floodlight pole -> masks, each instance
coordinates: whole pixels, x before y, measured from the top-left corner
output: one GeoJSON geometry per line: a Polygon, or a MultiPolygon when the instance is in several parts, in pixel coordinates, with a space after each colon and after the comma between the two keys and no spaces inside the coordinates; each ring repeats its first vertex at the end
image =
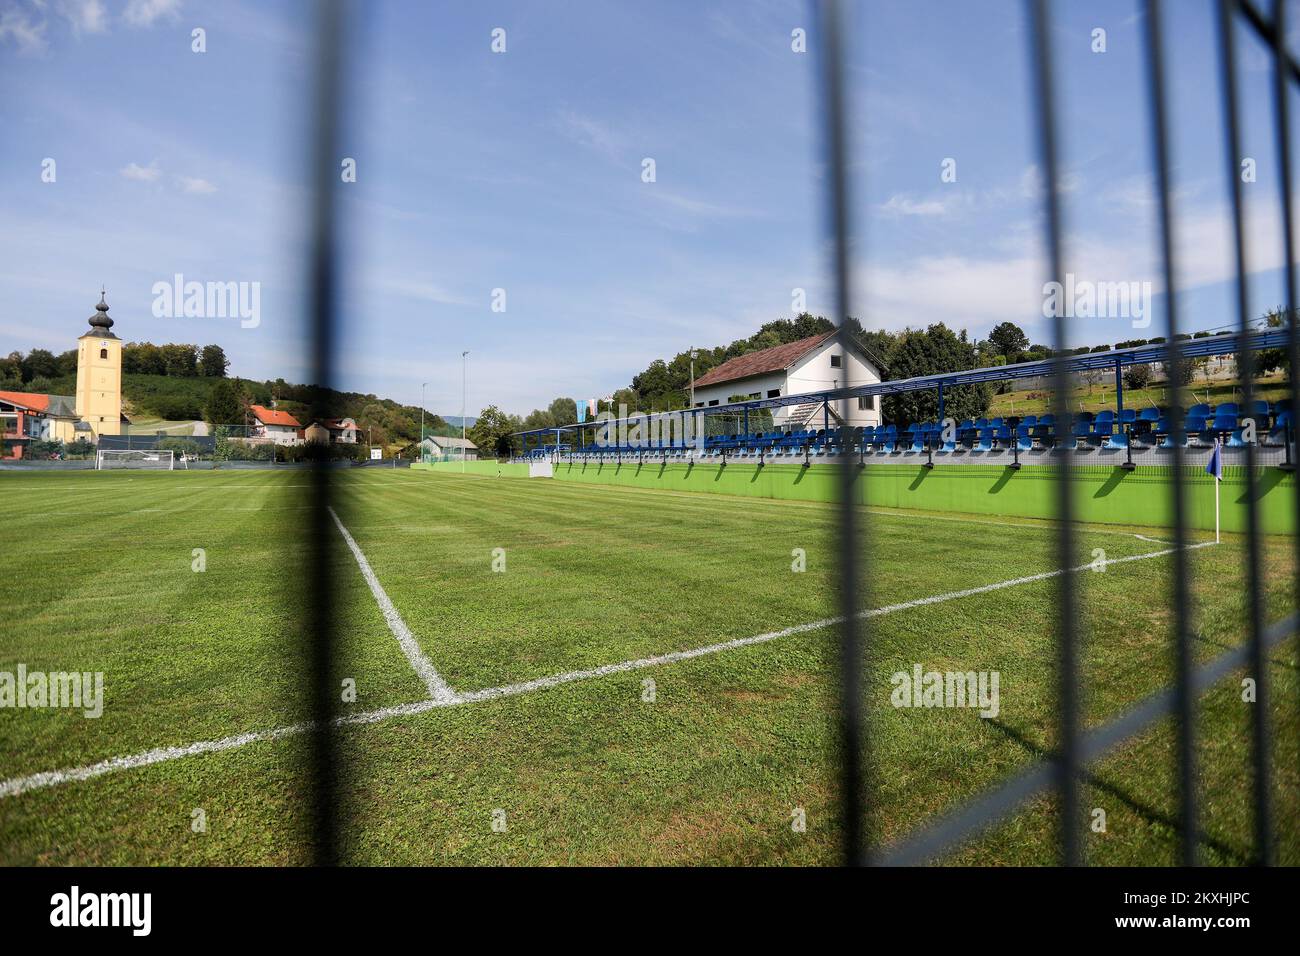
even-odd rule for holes
{"type": "Polygon", "coordinates": [[[424,461],[424,449],[423,444],[425,437],[424,425],[425,407],[425,389],[428,383],[421,383],[421,415],[420,438],[419,452],[421,461],[424,461]]]}
{"type": "Polygon", "coordinates": [[[695,382],[694,363],[697,353],[695,349],[691,348],[689,353],[690,361],[690,405],[693,409],[695,405],[695,382]]]}
{"type": "Polygon", "coordinates": [[[466,424],[465,420],[466,412],[467,380],[467,358],[469,350],[462,351],[463,368],[462,383],[462,406],[461,410],[462,432],[462,444],[461,448],[462,466],[462,474],[465,470],[466,450],[466,424]]]}

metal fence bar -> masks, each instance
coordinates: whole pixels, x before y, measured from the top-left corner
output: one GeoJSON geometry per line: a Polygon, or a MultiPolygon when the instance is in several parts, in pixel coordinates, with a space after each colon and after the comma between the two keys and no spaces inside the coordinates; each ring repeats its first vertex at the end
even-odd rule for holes
{"type": "MultiPolygon", "coordinates": [[[[318,463],[310,469],[310,501],[305,594],[310,595],[301,638],[308,676],[309,709],[315,732],[310,735],[309,824],[312,832],[313,864],[334,865],[338,863],[340,824],[334,784],[338,761],[332,715],[331,665],[335,654],[334,588],[331,579],[337,542],[329,513],[332,500],[332,469],[325,463],[318,463]]],[[[311,169],[312,194],[307,325],[313,380],[323,390],[333,383],[336,281],[336,253],[334,157],[338,155],[341,85],[343,12],[341,0],[323,0],[318,9],[318,35],[315,75],[314,129],[308,161],[311,169]]],[[[324,409],[312,408],[319,419],[328,417],[324,409]]]]}
{"type": "MultiPolygon", "coordinates": [[[[894,866],[919,865],[976,837],[1013,813],[1055,784],[1057,776],[1052,763],[1039,761],[971,799],[936,822],[924,825],[902,840],[885,850],[878,860],[881,865],[894,866]]],[[[1082,766],[1094,762],[1120,745],[1152,727],[1156,722],[1177,710],[1177,688],[1164,688],[1152,694],[1118,717],[1089,731],[1083,736],[1078,754],[1082,766]]],[[[1213,687],[1234,671],[1248,664],[1253,654],[1251,646],[1243,644],[1222,653],[1193,671],[1190,683],[1191,693],[1198,694],[1213,687]]],[[[1263,635],[1263,645],[1270,649],[1295,635],[1300,626],[1300,614],[1293,614],[1269,627],[1263,635]]]]}
{"type": "Polygon", "coordinates": [[[1285,4],[1284,0],[1274,0],[1274,18],[1272,22],[1268,21],[1251,0],[1239,0],[1239,7],[1247,22],[1264,41],[1272,47],[1278,57],[1277,66],[1286,74],[1290,74],[1290,78],[1300,83],[1300,65],[1290,54],[1285,45],[1285,33],[1279,29],[1283,21],[1281,9],[1285,4]]]}
{"type": "MultiPolygon", "coordinates": [[[[1079,677],[1077,661],[1076,595],[1073,575],[1064,574],[1059,577],[1058,618],[1058,671],[1059,742],[1055,760],[1060,806],[1060,858],[1066,866],[1080,863],[1080,827],[1078,787],[1079,677]]],[[[1061,245],[1062,225],[1055,115],[1055,98],[1048,12],[1045,0],[1027,0],[1031,60],[1046,208],[1046,238],[1051,281],[1064,281],[1061,245]]],[[[1057,559],[1059,568],[1072,567],[1074,551],[1071,454],[1058,455],[1057,490],[1057,511],[1060,524],[1057,539],[1057,559]]],[[[1057,308],[1053,317],[1054,375],[1053,409],[1059,428],[1069,421],[1069,376],[1064,356],[1067,343],[1064,309],[1057,308]]]]}
{"type": "MultiPolygon", "coordinates": [[[[843,845],[846,863],[855,866],[867,861],[863,837],[865,826],[863,792],[864,745],[862,668],[865,627],[858,617],[858,540],[854,502],[858,474],[846,457],[840,468],[838,529],[839,593],[842,621],[840,628],[840,725],[843,845]]],[[[824,149],[829,175],[827,221],[831,235],[834,270],[834,304],[839,343],[844,355],[850,355],[851,340],[848,325],[850,305],[846,109],[843,75],[842,13],[838,0],[819,0],[817,10],[819,33],[823,37],[822,92],[824,149]]],[[[849,363],[844,362],[844,372],[847,377],[849,363]]]]}
{"type": "MultiPolygon", "coordinates": [[[[1300,405],[1300,333],[1297,329],[1297,278],[1295,264],[1296,253],[1293,214],[1293,183],[1291,169],[1291,141],[1288,75],[1289,56],[1285,48],[1286,26],[1285,1],[1275,4],[1272,44],[1274,53],[1274,86],[1276,130],[1281,182],[1281,209],[1285,259],[1287,349],[1288,353],[1292,425],[1283,431],[1283,441],[1288,444],[1295,433],[1294,417],[1300,405]]],[[[1294,597],[1296,606],[1300,608],[1300,534],[1294,535],[1296,574],[1294,597]]],[[[1296,523],[1300,525],[1300,481],[1294,481],[1296,523]]],[[[1292,74],[1300,80],[1300,70],[1292,74]]],[[[1290,460],[1295,461],[1294,453],[1290,460]]]]}
{"type": "Polygon", "coordinates": [[[1188,867],[1197,864],[1199,845],[1195,759],[1195,700],[1192,692],[1191,601],[1186,547],[1185,424],[1179,387],[1187,366],[1179,335],[1171,203],[1169,137],[1164,76],[1163,31],[1160,0],[1146,0],[1146,26],[1151,114],[1155,151],[1156,180],[1159,197],[1160,243],[1168,323],[1166,368],[1169,375],[1167,396],[1173,470],[1172,503],[1174,520],[1172,586],[1174,625],[1175,696],[1177,724],[1177,752],[1181,862],[1188,867]]]}
{"type": "MultiPolygon", "coordinates": [[[[1268,866],[1272,862],[1267,679],[1263,642],[1263,627],[1255,445],[1253,441],[1245,444],[1245,482],[1247,534],[1246,577],[1251,655],[1250,670],[1255,681],[1256,698],[1252,708],[1255,837],[1258,862],[1268,866]]],[[[1245,334],[1249,325],[1243,202],[1238,164],[1241,156],[1236,67],[1235,19],[1239,9],[1237,0],[1219,0],[1218,9],[1221,73],[1226,128],[1227,170],[1231,186],[1236,295],[1240,331],[1245,334]]],[[[1247,414],[1254,415],[1254,346],[1247,338],[1237,356],[1237,366],[1247,414]]]]}

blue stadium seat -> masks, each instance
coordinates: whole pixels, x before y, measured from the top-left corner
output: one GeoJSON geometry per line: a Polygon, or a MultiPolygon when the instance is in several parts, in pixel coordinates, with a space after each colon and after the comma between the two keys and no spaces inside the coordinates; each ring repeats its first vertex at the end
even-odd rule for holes
{"type": "Polygon", "coordinates": [[[1159,421],[1162,417],[1159,409],[1154,407],[1148,407],[1140,410],[1138,414],[1138,420],[1154,422],[1159,421]]]}
{"type": "Polygon", "coordinates": [[[1019,451],[1028,451],[1032,450],[1034,446],[1031,434],[1031,430],[1034,426],[1026,424],[1020,424],[1016,430],[1016,446],[1019,451]]]}
{"type": "Polygon", "coordinates": [[[1238,428],[1238,416],[1234,413],[1220,413],[1216,411],[1211,430],[1217,433],[1227,434],[1232,432],[1238,428]]]}
{"type": "Polygon", "coordinates": [[[1190,407],[1187,412],[1187,420],[1197,418],[1205,419],[1210,417],[1211,412],[1210,405],[1203,403],[1198,403],[1190,407]]]}
{"type": "Polygon", "coordinates": [[[1273,425],[1267,436],[1267,443],[1271,445],[1284,446],[1287,438],[1287,431],[1292,421],[1292,416],[1289,410],[1283,409],[1278,412],[1273,425]]]}

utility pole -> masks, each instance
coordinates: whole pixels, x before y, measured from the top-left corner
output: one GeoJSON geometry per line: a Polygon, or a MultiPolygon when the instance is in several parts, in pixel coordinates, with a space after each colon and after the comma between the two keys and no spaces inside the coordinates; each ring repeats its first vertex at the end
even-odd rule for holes
{"type": "Polygon", "coordinates": [[[690,399],[689,403],[692,409],[695,407],[695,383],[694,362],[698,352],[693,348],[689,352],[690,360],[690,399]]]}
{"type": "Polygon", "coordinates": [[[462,354],[463,365],[462,386],[462,407],[461,411],[462,429],[462,444],[461,448],[462,468],[463,474],[465,470],[466,448],[466,420],[467,372],[467,357],[470,350],[465,350],[462,354]]]}
{"type": "Polygon", "coordinates": [[[424,462],[424,449],[423,444],[425,437],[424,425],[425,409],[425,388],[428,383],[421,383],[421,423],[420,427],[419,460],[424,462]]]}

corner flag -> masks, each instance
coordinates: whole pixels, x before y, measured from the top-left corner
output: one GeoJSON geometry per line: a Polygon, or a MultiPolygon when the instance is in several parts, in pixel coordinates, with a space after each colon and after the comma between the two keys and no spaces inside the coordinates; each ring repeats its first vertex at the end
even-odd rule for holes
{"type": "Polygon", "coordinates": [[[1222,480],[1222,470],[1221,439],[1216,438],[1214,450],[1205,470],[1209,474],[1215,478],[1215,519],[1216,543],[1220,542],[1220,487],[1222,480]]]}

